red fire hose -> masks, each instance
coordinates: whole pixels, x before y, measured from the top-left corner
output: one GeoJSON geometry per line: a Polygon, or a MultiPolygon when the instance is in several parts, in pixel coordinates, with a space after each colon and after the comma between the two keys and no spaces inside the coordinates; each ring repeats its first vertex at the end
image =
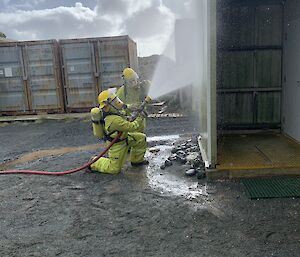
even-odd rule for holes
{"type": "Polygon", "coordinates": [[[109,145],[105,148],[103,152],[102,152],[94,159],[87,163],[82,166],[75,169],[63,171],[55,172],[42,171],[26,170],[10,170],[2,171],[1,170],[0,175],[11,174],[24,174],[43,175],[47,175],[60,176],[69,174],[77,172],[84,169],[88,167],[93,163],[95,162],[105,154],[120,137],[122,133],[123,132],[119,132],[118,134],[109,145]]]}

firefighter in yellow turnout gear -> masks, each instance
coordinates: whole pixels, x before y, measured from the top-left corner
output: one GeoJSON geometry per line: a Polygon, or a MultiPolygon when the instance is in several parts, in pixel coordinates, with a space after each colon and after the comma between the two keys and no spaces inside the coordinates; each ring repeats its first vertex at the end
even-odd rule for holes
{"type": "MultiPolygon", "coordinates": [[[[145,81],[139,82],[139,77],[135,71],[131,68],[125,68],[122,73],[123,81],[123,86],[118,89],[116,93],[116,94],[122,101],[128,105],[128,109],[135,110],[139,105],[142,100],[147,96],[147,92],[146,91],[149,87],[150,83],[149,81],[145,81]]],[[[145,133],[146,121],[147,120],[143,119],[138,130],[138,132],[145,133]]]]}
{"type": "Polygon", "coordinates": [[[101,158],[90,166],[91,170],[103,173],[116,174],[120,172],[125,162],[129,148],[130,150],[130,159],[132,166],[140,166],[149,164],[144,158],[147,146],[146,139],[146,135],[142,133],[136,132],[140,126],[142,118],[140,117],[131,122],[119,114],[119,111],[125,106],[119,98],[109,90],[105,90],[99,94],[98,99],[103,115],[102,121],[104,122],[103,126],[104,134],[109,144],[116,136],[120,132],[122,132],[120,139],[109,149],[108,158],[103,157],[101,158]]]}
{"type": "Polygon", "coordinates": [[[136,107],[139,105],[141,98],[141,93],[140,86],[138,82],[139,77],[138,76],[136,72],[131,68],[125,68],[122,73],[123,81],[124,84],[122,88],[119,89],[117,93],[118,97],[130,107],[136,107]]]}

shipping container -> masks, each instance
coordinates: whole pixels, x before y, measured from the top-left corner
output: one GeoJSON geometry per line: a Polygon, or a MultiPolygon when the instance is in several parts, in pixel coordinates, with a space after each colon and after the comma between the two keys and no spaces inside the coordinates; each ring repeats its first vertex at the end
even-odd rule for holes
{"type": "MultiPolygon", "coordinates": [[[[216,86],[217,74],[216,72],[217,58],[216,23],[216,0],[204,0],[200,1],[195,1],[195,7],[198,11],[195,19],[197,31],[193,31],[194,35],[193,36],[200,47],[195,51],[196,59],[200,61],[195,63],[199,71],[193,87],[193,97],[192,101],[193,107],[199,117],[199,122],[198,126],[199,132],[199,144],[202,157],[205,162],[205,166],[213,168],[215,166],[217,159],[217,121],[216,110],[217,106],[216,99],[216,86]]],[[[189,30],[189,26],[185,29],[189,30]]]]}
{"type": "Polygon", "coordinates": [[[282,104],[283,102],[282,111],[282,122],[283,132],[300,142],[300,67],[300,19],[300,2],[297,0],[287,0],[285,6],[285,21],[284,26],[285,30],[284,32],[285,38],[284,42],[283,67],[283,95],[282,104]]]}
{"type": "Polygon", "coordinates": [[[138,67],[137,48],[136,43],[127,36],[121,36],[117,37],[92,38],[61,40],[59,44],[54,40],[35,41],[1,42],[0,47],[0,113],[9,115],[14,114],[55,113],[67,111],[85,111],[93,106],[97,105],[97,96],[101,90],[114,86],[121,86],[123,82],[122,79],[122,72],[124,68],[131,67],[138,72],[138,67]]]}
{"type": "Polygon", "coordinates": [[[25,75],[23,63],[23,59],[21,46],[14,44],[9,45],[1,43],[0,46],[0,108],[1,114],[6,113],[24,113],[29,110],[29,106],[28,101],[27,92],[24,81],[25,75]]]}
{"type": "Polygon", "coordinates": [[[42,41],[5,42],[0,43],[0,110],[1,114],[18,114],[53,113],[63,112],[64,108],[60,72],[58,44],[56,40],[46,40],[42,41]]]}
{"type": "Polygon", "coordinates": [[[218,44],[219,49],[221,64],[219,68],[220,78],[218,85],[218,102],[219,100],[218,116],[219,126],[227,128],[230,127],[258,128],[264,125],[264,127],[280,127],[281,123],[280,117],[281,103],[280,99],[282,87],[281,79],[282,59],[282,35],[283,7],[281,1],[244,1],[234,2],[222,1],[219,8],[220,15],[222,15],[221,21],[226,21],[219,23],[218,44]]]}
{"type": "MultiPolygon", "coordinates": [[[[196,21],[201,36],[197,58],[202,62],[199,68],[199,79],[195,81],[193,97],[193,102],[197,102],[196,109],[200,120],[199,135],[199,143],[203,159],[206,161],[206,167],[214,169],[222,165],[220,155],[224,146],[222,138],[226,135],[239,132],[241,139],[248,137],[244,134],[250,131],[274,131],[264,129],[272,129],[287,136],[284,145],[296,152],[300,145],[294,144],[292,148],[288,146],[291,142],[288,137],[300,143],[300,71],[300,37],[298,32],[300,28],[300,1],[289,0],[202,0],[196,1],[197,15],[196,21]]],[[[268,146],[244,140],[249,143],[245,148],[240,147],[240,154],[247,153],[249,147],[255,150],[255,156],[262,158],[270,165],[270,160],[259,148],[268,146]]],[[[267,150],[272,152],[272,146],[277,152],[281,151],[270,143],[267,150]]],[[[227,149],[229,155],[232,148],[228,144],[227,149]]]]}
{"type": "Polygon", "coordinates": [[[120,36],[118,37],[88,38],[82,39],[68,39],[59,41],[61,53],[61,57],[66,108],[68,112],[86,110],[97,105],[97,95],[103,90],[113,86],[121,86],[123,82],[122,79],[122,72],[125,67],[130,67],[138,72],[137,49],[136,43],[127,36],[120,36]]]}

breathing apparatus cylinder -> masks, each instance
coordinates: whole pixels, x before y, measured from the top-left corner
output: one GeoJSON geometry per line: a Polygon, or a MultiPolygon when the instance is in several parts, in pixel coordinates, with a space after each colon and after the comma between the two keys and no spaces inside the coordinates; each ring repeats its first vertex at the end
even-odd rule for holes
{"type": "Polygon", "coordinates": [[[96,107],[94,108],[92,108],[90,112],[91,114],[91,118],[92,122],[93,132],[94,136],[100,139],[103,139],[104,137],[104,125],[102,121],[103,114],[101,109],[96,107]]]}

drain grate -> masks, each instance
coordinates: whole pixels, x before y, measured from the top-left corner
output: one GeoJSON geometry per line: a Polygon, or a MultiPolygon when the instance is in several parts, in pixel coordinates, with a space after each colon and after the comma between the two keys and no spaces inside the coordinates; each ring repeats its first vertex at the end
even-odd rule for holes
{"type": "Polygon", "coordinates": [[[300,197],[300,178],[298,177],[296,178],[264,178],[246,179],[242,179],[241,181],[245,187],[248,195],[250,199],[265,198],[283,198],[296,197],[300,197]]]}

